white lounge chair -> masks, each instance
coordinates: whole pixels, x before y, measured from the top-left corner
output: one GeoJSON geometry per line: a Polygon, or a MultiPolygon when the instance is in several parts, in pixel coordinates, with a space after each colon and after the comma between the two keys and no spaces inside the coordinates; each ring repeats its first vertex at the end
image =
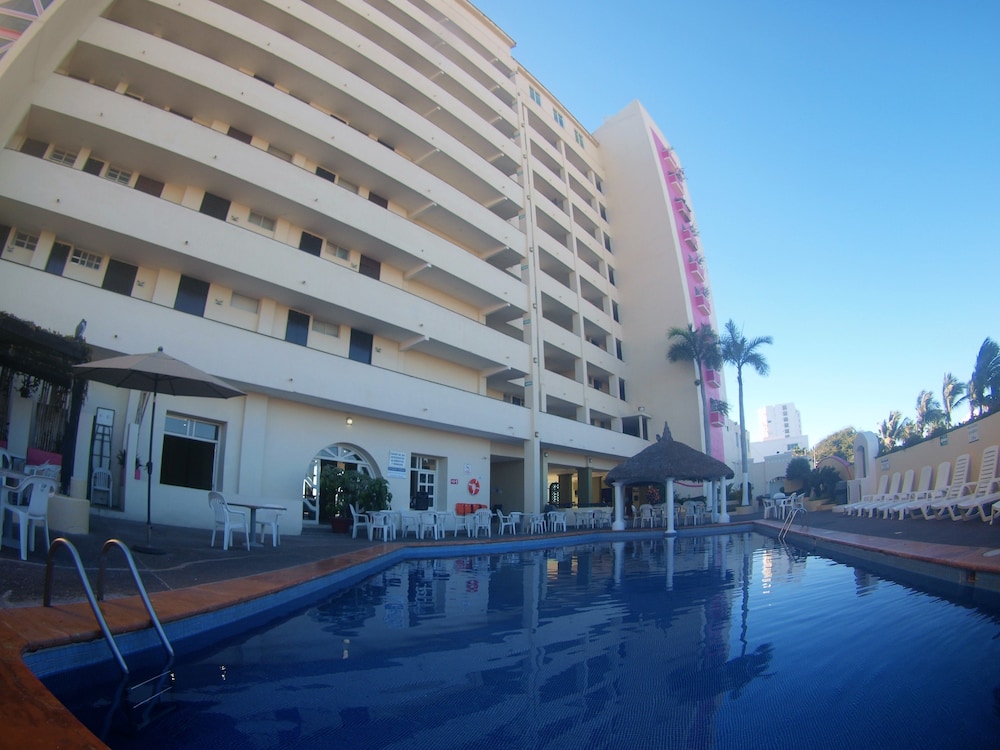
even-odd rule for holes
{"type": "MultiPolygon", "coordinates": [[[[901,483],[902,473],[897,471],[892,474],[887,489],[882,492],[867,496],[868,498],[855,506],[854,511],[859,516],[866,514],[872,518],[877,509],[888,502],[892,498],[899,493],[901,483]]],[[[880,487],[883,485],[880,479],[880,487]]]]}
{"type": "Polygon", "coordinates": [[[978,517],[985,522],[989,521],[987,510],[996,500],[1000,499],[1000,481],[997,477],[997,463],[1000,452],[1000,445],[993,445],[984,450],[980,467],[980,473],[978,482],[966,484],[963,488],[960,499],[955,503],[948,506],[948,512],[952,520],[967,520],[978,517]]]}
{"type": "Polygon", "coordinates": [[[898,513],[900,521],[907,515],[916,516],[929,501],[944,497],[947,493],[949,487],[951,475],[951,465],[949,461],[945,461],[938,464],[933,488],[915,492],[911,500],[897,504],[893,509],[891,513],[898,513]]]}
{"type": "Polygon", "coordinates": [[[961,497],[963,489],[966,485],[968,478],[970,459],[969,454],[963,454],[956,460],[951,481],[944,495],[940,497],[925,499],[920,505],[919,510],[925,519],[929,520],[943,517],[947,515],[949,506],[958,501],[961,497]]]}
{"type": "Polygon", "coordinates": [[[846,504],[843,511],[845,515],[852,515],[856,514],[860,515],[862,509],[868,506],[872,501],[874,497],[883,495],[887,492],[888,488],[889,475],[883,473],[879,479],[878,487],[875,493],[862,496],[860,501],[846,504]]]}
{"type": "MultiPolygon", "coordinates": [[[[885,502],[873,509],[871,515],[879,514],[884,518],[888,518],[888,510],[913,495],[914,490],[915,472],[913,469],[907,469],[904,473],[900,487],[898,492],[889,497],[885,502]]],[[[931,467],[923,467],[929,472],[931,467]]]]}
{"type": "Polygon", "coordinates": [[[880,508],[880,512],[884,518],[888,518],[902,506],[914,500],[917,496],[930,491],[933,473],[933,467],[930,465],[922,467],[916,489],[912,488],[900,493],[898,500],[880,508]]]}

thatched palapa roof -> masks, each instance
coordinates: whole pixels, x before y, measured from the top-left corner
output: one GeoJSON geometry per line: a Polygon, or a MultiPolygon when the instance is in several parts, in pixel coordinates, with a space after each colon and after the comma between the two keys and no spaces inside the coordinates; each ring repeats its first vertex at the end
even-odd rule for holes
{"type": "Polygon", "coordinates": [[[628,484],[661,483],[669,479],[695,481],[717,480],[723,477],[734,478],[734,472],[728,465],[708,455],[685,444],[675,441],[670,434],[669,428],[665,423],[663,435],[658,437],[657,441],[610,471],[604,480],[608,484],[623,482],[628,484]]]}

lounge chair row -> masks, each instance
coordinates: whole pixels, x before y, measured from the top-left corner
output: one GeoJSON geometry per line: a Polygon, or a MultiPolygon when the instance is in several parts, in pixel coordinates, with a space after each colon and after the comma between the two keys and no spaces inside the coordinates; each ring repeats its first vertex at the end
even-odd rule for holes
{"type": "Polygon", "coordinates": [[[931,483],[934,471],[931,466],[923,467],[914,488],[915,472],[911,469],[903,473],[895,472],[890,479],[888,473],[881,476],[877,493],[863,497],[860,501],[843,506],[845,515],[851,515],[888,518],[896,516],[901,520],[907,516],[915,517],[920,516],[926,519],[949,518],[953,520],[968,520],[977,517],[992,524],[1000,515],[1000,479],[997,475],[1000,446],[994,444],[983,451],[978,482],[968,482],[970,454],[963,454],[956,459],[953,472],[950,462],[946,461],[938,465],[933,487],[931,483]]]}

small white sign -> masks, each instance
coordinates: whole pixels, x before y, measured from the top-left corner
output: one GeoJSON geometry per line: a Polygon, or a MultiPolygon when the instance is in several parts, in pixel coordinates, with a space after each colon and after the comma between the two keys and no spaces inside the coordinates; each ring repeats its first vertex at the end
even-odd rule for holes
{"type": "Polygon", "coordinates": [[[395,451],[390,451],[387,468],[387,476],[398,478],[402,478],[406,476],[407,472],[407,461],[405,452],[395,451]]]}
{"type": "Polygon", "coordinates": [[[464,468],[464,473],[466,474],[470,474],[472,473],[472,469],[471,464],[467,463],[464,468]]]}

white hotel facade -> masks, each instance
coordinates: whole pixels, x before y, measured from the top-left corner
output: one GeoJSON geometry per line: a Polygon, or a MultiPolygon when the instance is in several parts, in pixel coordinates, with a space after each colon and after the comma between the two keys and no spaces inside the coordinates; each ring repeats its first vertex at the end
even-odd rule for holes
{"type": "MultiPolygon", "coordinates": [[[[0,5],[0,290],[3,312],[59,334],[72,335],[82,318],[93,358],[163,350],[240,388],[248,395],[228,400],[159,397],[153,429],[153,523],[209,526],[204,482],[227,493],[304,503],[304,523],[316,522],[307,487],[324,461],[359,466],[388,479],[398,509],[420,489],[438,509],[473,502],[526,511],[543,505],[555,485],[562,503],[597,504],[606,472],[647,445],[668,421],[674,438],[703,449],[701,409],[691,364],[667,362],[669,327],[716,323],[704,260],[680,162],[650,116],[635,102],[591,134],[512,55],[513,40],[468,2],[453,0],[42,0],[0,5]],[[208,476],[187,476],[175,464],[184,456],[209,456],[208,476]]],[[[111,458],[125,450],[125,472],[112,460],[116,481],[111,511],[145,519],[147,478],[132,467],[149,459],[149,414],[139,393],[91,383],[83,410],[69,491],[86,497],[97,411],[111,419],[111,458]]],[[[22,455],[36,438],[31,424],[37,405],[14,387],[6,398],[8,451],[22,455]]],[[[738,460],[737,433],[721,414],[712,414],[712,454],[738,460]]],[[[726,400],[721,372],[704,374],[711,399],[726,400]]]]}

